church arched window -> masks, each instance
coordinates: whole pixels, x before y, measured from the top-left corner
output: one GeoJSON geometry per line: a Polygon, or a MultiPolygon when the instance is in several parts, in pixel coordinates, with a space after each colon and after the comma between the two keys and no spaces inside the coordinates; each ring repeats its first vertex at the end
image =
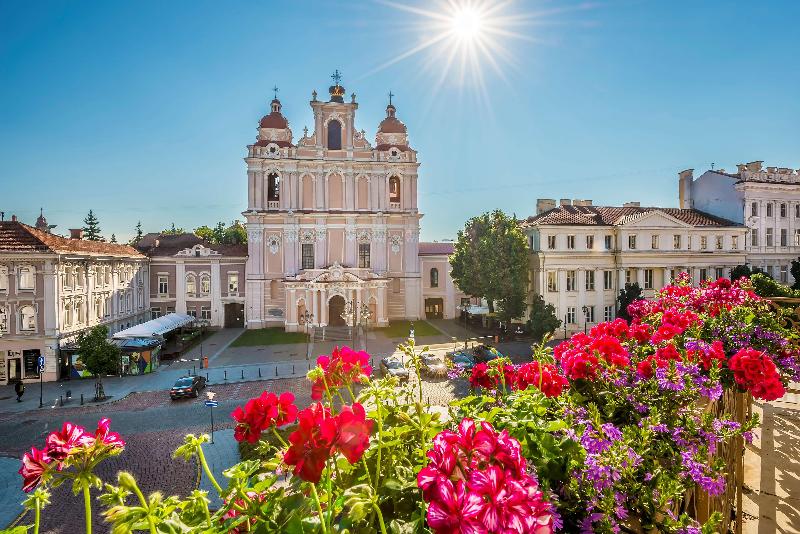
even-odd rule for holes
{"type": "Polygon", "coordinates": [[[389,180],[389,201],[392,203],[400,203],[401,199],[400,186],[400,180],[397,176],[392,176],[389,180]]]}
{"type": "Polygon", "coordinates": [[[279,201],[280,197],[280,177],[275,173],[270,173],[268,176],[268,191],[267,193],[268,197],[268,201],[279,201]]]}
{"type": "Polygon", "coordinates": [[[435,288],[439,286],[439,273],[438,268],[432,268],[430,271],[430,287],[435,288]]]}
{"type": "Polygon", "coordinates": [[[327,130],[328,138],[328,149],[333,150],[341,150],[342,146],[342,131],[341,123],[337,120],[331,120],[328,124],[328,132],[327,130]]]}

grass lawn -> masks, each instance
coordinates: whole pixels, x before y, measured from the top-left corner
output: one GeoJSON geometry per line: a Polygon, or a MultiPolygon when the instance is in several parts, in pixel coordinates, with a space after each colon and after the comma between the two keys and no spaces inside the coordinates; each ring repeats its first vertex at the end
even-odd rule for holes
{"type": "Polygon", "coordinates": [[[286,332],[283,328],[275,327],[276,328],[252,329],[248,329],[231,344],[231,347],[263,346],[268,345],[283,344],[306,343],[308,336],[302,332],[286,332]]]}
{"type": "MultiPolygon", "coordinates": [[[[379,330],[385,335],[390,338],[406,338],[408,337],[411,324],[411,321],[404,320],[400,321],[391,321],[388,327],[379,330]]],[[[426,321],[419,320],[421,321],[414,321],[415,337],[421,337],[441,335],[443,334],[432,325],[426,321]]]]}

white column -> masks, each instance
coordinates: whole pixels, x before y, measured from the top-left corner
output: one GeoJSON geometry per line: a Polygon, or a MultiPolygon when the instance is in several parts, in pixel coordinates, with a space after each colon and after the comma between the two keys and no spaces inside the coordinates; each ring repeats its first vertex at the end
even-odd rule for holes
{"type": "Polygon", "coordinates": [[[223,326],[224,322],[224,308],[221,299],[222,287],[222,283],[220,271],[220,264],[218,259],[213,259],[211,265],[211,313],[212,311],[211,321],[213,326],[223,326]]]}
{"type": "MultiPolygon", "coordinates": [[[[176,278],[175,282],[176,292],[176,299],[175,312],[179,314],[186,314],[187,309],[186,306],[186,288],[185,265],[182,259],[176,262],[176,278]]],[[[199,285],[199,277],[195,283],[199,285]]]]}

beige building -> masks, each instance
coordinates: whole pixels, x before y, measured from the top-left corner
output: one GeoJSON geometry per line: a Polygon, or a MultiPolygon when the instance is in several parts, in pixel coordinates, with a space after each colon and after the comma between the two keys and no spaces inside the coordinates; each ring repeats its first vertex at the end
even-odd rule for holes
{"type": "MultiPolygon", "coordinates": [[[[546,302],[555,306],[558,317],[566,324],[568,333],[580,331],[597,323],[614,319],[617,313],[616,298],[626,283],[637,283],[648,298],[682,272],[688,272],[696,283],[704,279],[728,277],[732,268],[745,262],[745,226],[695,209],[640,207],[638,203],[629,203],[619,207],[594,206],[588,201],[562,199],[558,206],[553,199],[540,199],[537,203],[537,214],[522,222],[523,231],[527,234],[531,251],[531,295],[541,294],[546,302]]],[[[563,334],[563,326],[558,333],[563,334]]]]}
{"type": "Polygon", "coordinates": [[[52,234],[44,218],[40,217],[35,229],[16,220],[0,222],[0,383],[18,380],[39,380],[38,360],[41,355],[46,359],[42,380],[54,380],[68,374],[70,362],[62,358],[60,349],[75,340],[78,334],[96,325],[106,325],[112,333],[142,322],[149,316],[147,305],[149,286],[147,258],[129,246],[81,239],[81,231],[74,231],[71,239],[52,234]]]}
{"type": "Polygon", "coordinates": [[[451,319],[458,318],[461,312],[461,307],[470,305],[474,302],[455,285],[450,274],[452,269],[449,260],[454,251],[454,242],[420,242],[419,247],[419,254],[422,277],[422,303],[426,319],[451,319]]]}
{"type": "Polygon", "coordinates": [[[361,310],[369,310],[369,322],[385,327],[390,319],[419,319],[422,315],[422,288],[418,252],[420,214],[417,205],[418,164],[416,151],[410,147],[406,127],[396,116],[396,107],[390,102],[386,109],[386,117],[378,126],[374,145],[356,123],[358,104],[353,93],[345,103],[345,88],[340,85],[337,73],[326,100],[319,100],[315,91],[309,104],[313,117],[313,131],[306,129],[296,142],[277,98],[271,102],[271,112],[260,120],[256,142],[249,146],[246,161],[248,178],[248,206],[246,212],[249,254],[246,273],[247,327],[283,326],[290,331],[302,329],[305,316],[316,326],[338,326],[361,321],[361,310]],[[349,310],[354,312],[347,321],[341,316],[349,310]]]}

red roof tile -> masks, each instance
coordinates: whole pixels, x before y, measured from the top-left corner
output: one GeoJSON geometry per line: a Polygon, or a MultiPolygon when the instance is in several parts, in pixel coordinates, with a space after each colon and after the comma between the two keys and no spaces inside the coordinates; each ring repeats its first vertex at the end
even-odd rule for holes
{"type": "Polygon", "coordinates": [[[653,207],[619,207],[597,206],[559,206],[521,222],[523,226],[553,225],[612,226],[624,224],[654,211],[663,213],[689,225],[701,227],[728,227],[741,226],[740,224],[694,209],[663,208],[653,207]]]}
{"type": "Polygon", "coordinates": [[[143,257],[140,253],[131,246],[98,241],[71,239],[41,231],[17,221],[1,221],[0,226],[0,251],[9,252],[32,252],[67,254],[81,254],[103,256],[128,257],[143,257]]]}
{"type": "Polygon", "coordinates": [[[452,255],[454,251],[454,242],[420,242],[418,254],[421,255],[452,255]]]}

